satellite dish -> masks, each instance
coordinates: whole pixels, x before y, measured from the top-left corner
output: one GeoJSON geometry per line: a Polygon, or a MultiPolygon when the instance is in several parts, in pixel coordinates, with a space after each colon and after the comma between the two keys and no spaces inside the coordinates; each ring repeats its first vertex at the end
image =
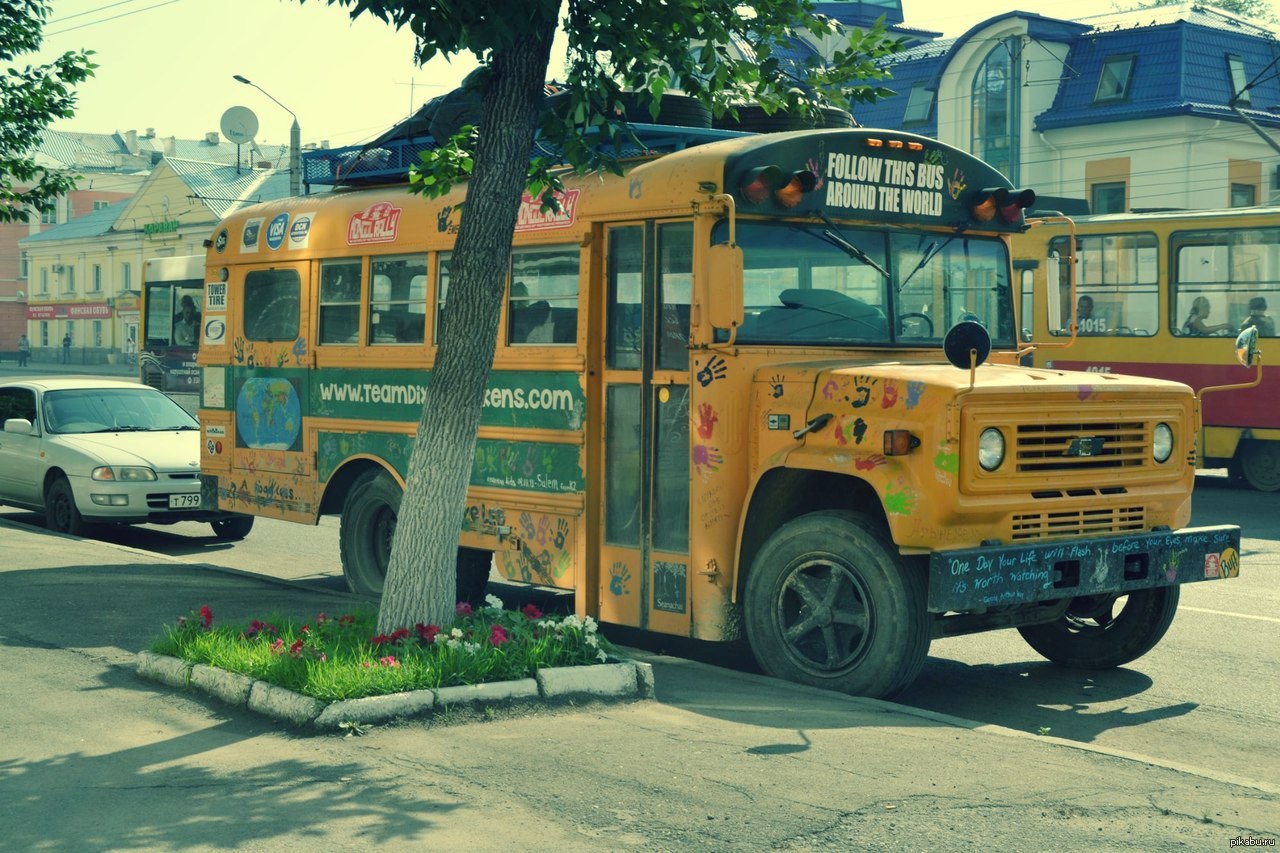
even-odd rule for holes
{"type": "Polygon", "coordinates": [[[221,132],[228,141],[238,144],[251,142],[258,131],[259,125],[257,117],[249,108],[242,106],[233,106],[225,111],[221,118],[220,125],[221,132]]]}

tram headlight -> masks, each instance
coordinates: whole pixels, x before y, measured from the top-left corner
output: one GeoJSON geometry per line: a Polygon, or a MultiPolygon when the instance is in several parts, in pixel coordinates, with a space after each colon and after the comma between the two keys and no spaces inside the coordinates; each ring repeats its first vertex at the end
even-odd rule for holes
{"type": "Polygon", "coordinates": [[[1002,463],[1005,456],[1005,438],[998,428],[987,428],[981,433],[978,443],[978,460],[981,467],[987,471],[995,471],[1002,463]]]}
{"type": "Polygon", "coordinates": [[[1153,436],[1153,458],[1159,463],[1165,463],[1172,455],[1174,441],[1172,428],[1167,423],[1161,422],[1156,425],[1153,436]]]}

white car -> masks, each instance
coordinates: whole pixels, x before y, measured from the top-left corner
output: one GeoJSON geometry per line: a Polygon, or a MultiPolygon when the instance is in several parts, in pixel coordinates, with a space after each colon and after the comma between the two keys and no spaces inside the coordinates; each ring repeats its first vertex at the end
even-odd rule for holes
{"type": "Polygon", "coordinates": [[[217,511],[214,495],[203,494],[199,468],[200,432],[197,420],[156,389],[135,382],[89,377],[44,377],[0,383],[0,503],[45,513],[48,530],[82,536],[95,524],[174,523],[181,521],[208,521],[219,539],[242,540],[252,528],[254,517],[217,511]]]}

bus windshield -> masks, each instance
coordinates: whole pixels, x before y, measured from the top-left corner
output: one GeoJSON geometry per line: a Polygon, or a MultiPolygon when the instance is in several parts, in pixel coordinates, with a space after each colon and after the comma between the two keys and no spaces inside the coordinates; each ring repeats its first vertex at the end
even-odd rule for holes
{"type": "MultiPolygon", "coordinates": [[[[937,345],[954,322],[974,319],[986,327],[996,345],[1012,346],[1013,321],[1006,245],[997,238],[844,227],[828,223],[776,223],[739,220],[736,238],[744,253],[744,321],[735,339],[740,343],[840,346],[937,345]]],[[[727,238],[727,226],[721,222],[714,239],[727,238]]]]}

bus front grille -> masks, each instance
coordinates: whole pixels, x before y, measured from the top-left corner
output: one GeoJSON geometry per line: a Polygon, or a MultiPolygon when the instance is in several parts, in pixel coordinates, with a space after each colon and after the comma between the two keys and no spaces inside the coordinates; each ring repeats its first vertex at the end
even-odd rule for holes
{"type": "Polygon", "coordinates": [[[1144,422],[1130,421],[1113,423],[1079,423],[1063,422],[1043,424],[1021,424],[1017,426],[1015,452],[1016,470],[1021,473],[1032,473],[1056,471],[1078,471],[1142,467],[1150,457],[1147,438],[1152,432],[1144,422]]]}
{"type": "Polygon", "coordinates": [[[1014,515],[1012,521],[1012,540],[1021,540],[1103,535],[1145,530],[1145,509],[1140,506],[1125,507],[1110,507],[1034,512],[1014,515]]]}

